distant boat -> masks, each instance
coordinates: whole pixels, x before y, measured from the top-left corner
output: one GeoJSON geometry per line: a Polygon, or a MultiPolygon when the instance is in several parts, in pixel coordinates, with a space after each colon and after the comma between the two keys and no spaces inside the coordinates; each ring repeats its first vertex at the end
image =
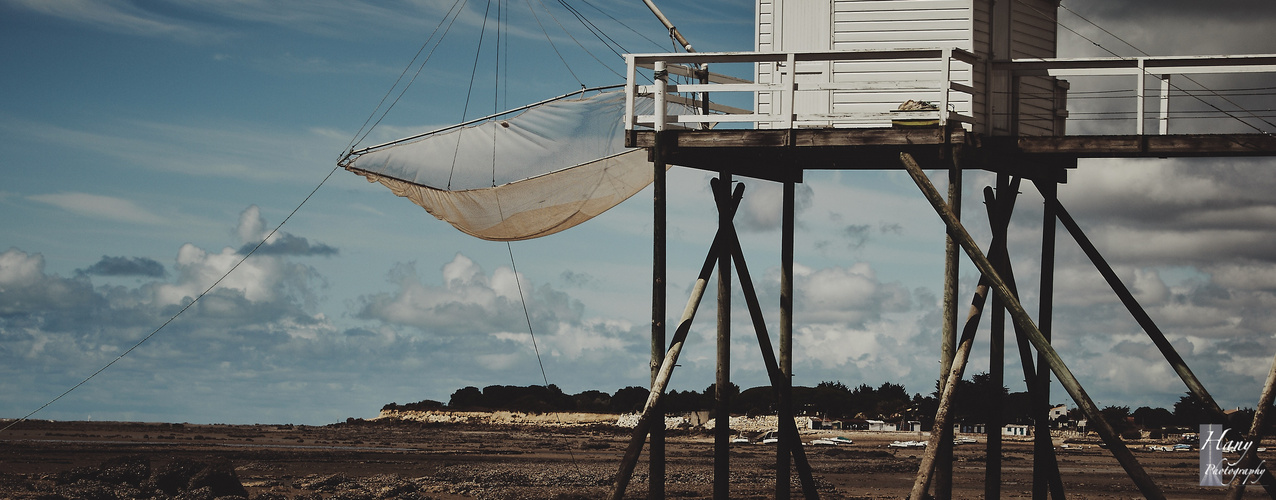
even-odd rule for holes
{"type": "Polygon", "coordinates": [[[812,445],[835,446],[842,445],[848,445],[853,444],[853,440],[840,436],[835,436],[837,437],[815,439],[808,444],[812,445]]]}
{"type": "Polygon", "coordinates": [[[927,446],[927,442],[923,441],[894,441],[888,445],[888,447],[903,448],[923,448],[927,446]]]}

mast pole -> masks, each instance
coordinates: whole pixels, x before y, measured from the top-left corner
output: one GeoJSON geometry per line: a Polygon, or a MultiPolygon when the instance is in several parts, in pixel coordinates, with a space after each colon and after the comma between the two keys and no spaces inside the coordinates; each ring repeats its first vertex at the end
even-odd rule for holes
{"type": "Polygon", "coordinates": [[[682,35],[666,16],[660,10],[651,0],[642,0],[646,5],[667,29],[677,42],[682,45],[685,50],[690,53],[695,51],[692,46],[682,35]]]}

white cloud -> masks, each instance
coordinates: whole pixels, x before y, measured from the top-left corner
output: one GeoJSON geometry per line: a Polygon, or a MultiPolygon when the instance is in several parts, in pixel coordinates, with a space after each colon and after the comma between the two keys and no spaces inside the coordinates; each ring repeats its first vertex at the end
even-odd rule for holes
{"type": "Polygon", "coordinates": [[[156,225],[163,225],[169,222],[165,218],[144,209],[131,201],[115,197],[75,192],[64,192],[54,194],[34,195],[28,196],[31,200],[52,205],[76,214],[94,218],[139,224],[156,225]]]}

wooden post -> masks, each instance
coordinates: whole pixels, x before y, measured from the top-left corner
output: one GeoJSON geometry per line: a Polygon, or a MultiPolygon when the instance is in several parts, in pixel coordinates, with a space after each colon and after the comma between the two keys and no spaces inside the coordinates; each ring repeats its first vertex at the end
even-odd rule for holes
{"type": "MultiPolygon", "coordinates": [[[[1004,354],[1005,313],[1001,300],[994,294],[991,307],[990,344],[990,366],[989,373],[992,383],[997,389],[989,406],[995,409],[987,423],[986,438],[985,500],[996,500],[1000,498],[1002,444],[1001,433],[1002,422],[1000,410],[1004,399],[1000,390],[1004,385],[1004,354]]],[[[1017,178],[1013,188],[1008,174],[998,173],[997,178],[997,190],[995,196],[991,189],[984,188],[985,202],[994,243],[990,247],[990,254],[999,253],[1007,258],[1001,259],[1000,269],[1003,273],[1010,267],[1006,246],[1007,230],[1017,193],[1017,178]]]]}
{"type": "MultiPolygon", "coordinates": [[[[651,362],[651,385],[655,386],[665,354],[666,332],[665,320],[666,311],[666,167],[663,157],[661,133],[656,133],[654,146],[653,209],[653,280],[652,303],[651,362]]],[[[650,431],[649,472],[648,499],[653,500],[662,500],[665,495],[665,425],[653,425],[650,431]]],[[[653,419],[663,424],[664,418],[663,405],[657,404],[653,409],[653,419]]]]}
{"type": "MultiPolygon", "coordinates": [[[[733,228],[729,228],[726,235],[727,249],[736,265],[736,272],[740,280],[742,294],[744,295],[770,381],[778,396],[787,390],[788,386],[787,380],[777,362],[754,286],[746,264],[738,238],[733,228]]],[[[781,433],[780,441],[792,443],[789,449],[796,463],[805,499],[810,500],[818,498],[812,473],[793,418],[780,418],[778,423],[781,433]]]]}
{"type": "MultiPolygon", "coordinates": [[[[1276,358],[1274,360],[1261,393],[1250,428],[1247,439],[1257,442],[1261,440],[1263,427],[1269,410],[1276,398],[1276,358]]],[[[1228,500],[1240,500],[1244,493],[1245,483],[1241,481],[1232,481],[1229,486],[1227,494],[1228,500]]],[[[1259,462],[1256,449],[1246,454],[1239,467],[1244,468],[1256,468],[1259,462]]],[[[1270,478],[1271,474],[1269,469],[1264,468],[1264,478],[1270,478]]],[[[1269,496],[1276,497],[1276,493],[1272,493],[1274,488],[1268,487],[1269,496]]],[[[1263,482],[1265,488],[1269,483],[1263,482]]]]}
{"type": "MultiPolygon", "coordinates": [[[[716,413],[714,435],[714,500],[729,500],[730,410],[730,356],[731,258],[729,252],[719,252],[717,296],[718,307],[717,316],[717,364],[715,388],[715,409],[716,413]]],[[[727,231],[732,223],[725,206],[719,203],[719,232],[727,231]]],[[[719,176],[719,189],[730,190],[731,176],[730,172],[722,171],[719,176]]]]}
{"type": "MultiPolygon", "coordinates": [[[[1043,354],[1038,351],[1036,384],[1029,389],[1033,397],[1029,399],[1032,410],[1037,417],[1034,430],[1034,472],[1033,491],[1035,500],[1046,500],[1049,488],[1050,475],[1045,472],[1049,469],[1048,459],[1053,453],[1053,447],[1050,435],[1048,418],[1041,418],[1048,415],[1050,403],[1050,372],[1043,354]]],[[[1038,324],[1043,337],[1047,342],[1051,340],[1054,267],[1056,239],[1056,228],[1054,210],[1057,205],[1057,183],[1052,180],[1044,181],[1034,180],[1034,184],[1038,187],[1044,199],[1040,275],[1040,298],[1038,324]]]]}
{"type": "Polygon", "coordinates": [[[1209,408],[1222,417],[1222,410],[1190,368],[1125,285],[1069,213],[1056,199],[1053,204],[1053,212],[1092,262],[1138,323],[1148,335],[1187,386],[1190,392],[1209,408]]]}
{"type": "MultiPolygon", "coordinates": [[[[951,429],[951,408],[956,387],[962,377],[986,301],[990,281],[985,277],[981,277],[971,304],[951,370],[940,382],[942,388],[932,432],[922,459],[910,498],[917,499],[923,498],[933,477],[937,475],[936,469],[942,449],[939,445],[940,440],[948,439],[935,430],[942,428],[951,429]]],[[[1005,227],[1000,225],[1002,219],[998,214],[1010,209],[1008,203],[996,204],[992,197],[990,188],[984,194],[989,201],[990,219],[993,230],[993,240],[990,246],[990,259],[996,261],[1005,261],[1005,245],[1004,241],[1005,227]]],[[[995,461],[999,466],[1000,448],[995,455],[989,454],[986,462],[991,467],[995,461]]],[[[996,483],[987,488],[999,488],[996,483]]],[[[1013,196],[1005,201],[1013,203],[1013,196]]],[[[1008,217],[1003,218],[1008,222],[1008,217]]]]}
{"type": "Polygon", "coordinates": [[[1039,353],[1044,353],[1045,360],[1061,383],[1090,419],[1096,421],[1096,429],[1115,457],[1146,498],[1163,499],[1165,495],[1147,474],[1110,425],[1104,420],[1097,407],[1018,301],[964,228],[913,158],[907,153],[901,153],[901,160],[909,173],[928,200],[979,270],[991,281],[991,287],[1005,302],[1014,322],[1024,329],[1032,343],[1039,353]]]}
{"type": "MultiPolygon", "coordinates": [[[[943,295],[943,311],[944,323],[942,328],[940,390],[941,394],[945,389],[945,384],[952,369],[956,354],[959,271],[960,262],[958,245],[950,232],[946,238],[945,255],[945,279],[943,295]]],[[[938,500],[947,500],[951,498],[953,431],[950,425],[942,428],[932,428],[932,435],[939,433],[942,439],[938,442],[937,471],[934,477],[934,497],[938,500]]],[[[955,151],[950,151],[952,158],[948,174],[948,203],[956,217],[960,218],[961,211],[962,177],[961,165],[955,151]]],[[[941,113],[948,112],[941,109],[941,113]]]]}
{"type": "MultiPolygon", "coordinates": [[[[779,369],[785,382],[777,398],[779,419],[784,420],[793,420],[794,415],[791,396],[792,375],[793,277],[795,210],[795,181],[787,180],[783,184],[781,246],[779,350],[779,369]]],[[[782,436],[777,445],[776,488],[775,500],[788,500],[790,496],[790,446],[801,446],[782,436]]]]}
{"type": "MultiPolygon", "coordinates": [[[[658,405],[667,387],[711,275],[725,244],[723,235],[720,230],[715,237],[695,283],[668,350],[660,364],[660,372],[652,387],[642,413],[632,435],[618,471],[611,499],[622,500],[650,430],[654,413],[653,409],[658,405]]],[[[733,216],[740,200],[742,189],[737,189],[728,208],[733,216]]]]}

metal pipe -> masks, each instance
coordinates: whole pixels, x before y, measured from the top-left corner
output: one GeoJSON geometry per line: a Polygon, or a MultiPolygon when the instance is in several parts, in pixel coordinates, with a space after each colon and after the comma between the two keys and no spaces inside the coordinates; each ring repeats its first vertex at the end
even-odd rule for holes
{"type": "Polygon", "coordinates": [[[1057,353],[1047,341],[1017,299],[1010,292],[1006,284],[931,183],[914,159],[907,153],[901,153],[901,160],[910,175],[967,254],[974,262],[979,271],[989,278],[993,290],[1003,298],[1014,321],[1025,330],[1030,340],[1039,353],[1044,353],[1047,363],[1065,388],[1090,419],[1097,423],[1096,429],[1115,457],[1145,497],[1153,499],[1164,499],[1164,494],[1148,475],[1109,424],[1103,418],[1098,408],[1057,353]]]}

